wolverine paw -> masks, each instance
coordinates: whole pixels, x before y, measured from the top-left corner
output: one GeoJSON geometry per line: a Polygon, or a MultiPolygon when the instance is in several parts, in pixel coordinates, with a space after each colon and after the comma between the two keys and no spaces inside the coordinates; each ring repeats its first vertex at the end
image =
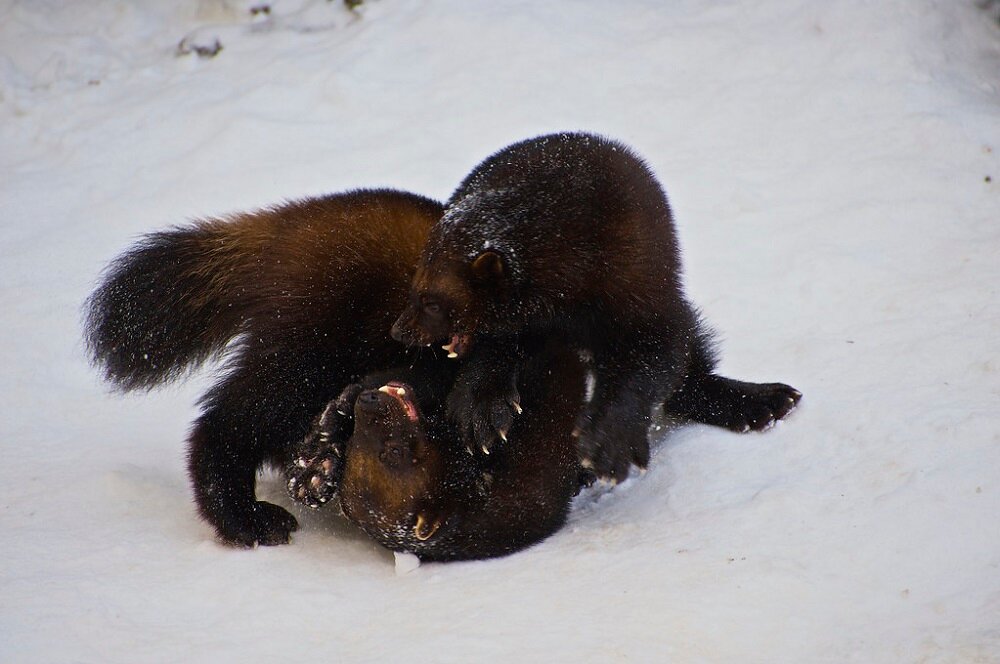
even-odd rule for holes
{"type": "Polygon", "coordinates": [[[626,418],[616,417],[610,414],[603,414],[595,418],[581,417],[574,433],[578,438],[578,448],[583,469],[593,474],[596,478],[616,484],[625,480],[629,475],[632,464],[644,470],[648,465],[650,454],[647,431],[642,421],[637,418],[626,418]]]}
{"type": "Polygon", "coordinates": [[[736,432],[763,431],[786,416],[794,409],[802,396],[799,391],[787,385],[779,383],[764,384],[741,381],[713,374],[692,377],[674,393],[664,405],[665,412],[710,425],[723,427],[736,432]]]}
{"type": "Polygon", "coordinates": [[[726,427],[736,432],[763,431],[771,427],[793,410],[801,398],[802,394],[790,386],[779,383],[763,384],[741,383],[739,392],[733,395],[729,403],[730,411],[726,427]]]}
{"type": "Polygon", "coordinates": [[[340,451],[332,447],[329,452],[312,458],[297,458],[287,470],[287,492],[292,499],[313,509],[319,509],[336,494],[342,469],[342,459],[340,451]]]}
{"type": "Polygon", "coordinates": [[[234,546],[251,548],[258,545],[267,546],[286,544],[290,541],[290,534],[299,528],[296,519],[286,510],[276,505],[262,501],[254,501],[250,510],[228,519],[217,528],[220,539],[225,543],[234,546]]]}
{"type": "Polygon", "coordinates": [[[336,493],[342,473],[344,445],[349,436],[353,417],[354,403],[363,388],[359,383],[347,387],[338,398],[330,402],[315,419],[309,432],[301,442],[286,470],[286,488],[290,498],[316,510],[330,500],[336,493]]]}
{"type": "Polygon", "coordinates": [[[456,385],[448,396],[447,403],[448,415],[458,426],[469,448],[481,450],[485,454],[489,454],[490,450],[497,441],[505,442],[514,422],[514,418],[522,412],[519,394],[514,384],[489,390],[475,394],[469,385],[456,385]]]}

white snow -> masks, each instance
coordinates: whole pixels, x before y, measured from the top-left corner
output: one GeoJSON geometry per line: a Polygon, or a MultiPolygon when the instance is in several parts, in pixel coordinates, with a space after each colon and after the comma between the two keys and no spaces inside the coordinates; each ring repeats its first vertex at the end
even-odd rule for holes
{"type": "Polygon", "coordinates": [[[393,552],[395,564],[395,572],[397,576],[403,576],[417,569],[421,564],[420,559],[414,554],[406,552],[393,552]]]}
{"type": "MultiPolygon", "coordinates": [[[[252,16],[244,0],[0,1],[0,442],[0,662],[417,661],[1000,662],[1000,28],[973,0],[846,0],[507,2],[367,0],[354,15],[337,2],[273,2],[270,17],[252,16]],[[294,509],[302,525],[291,546],[242,551],[220,547],[192,509],[182,443],[209,375],[151,394],[111,395],[84,359],[79,309],[105,264],[140,234],[190,219],[351,187],[389,185],[444,198],[479,160],[514,140],[567,128],[606,133],[635,147],[659,173],[676,211],[690,294],[723,338],[723,372],[742,379],[788,381],[806,394],[797,413],[767,434],[742,436],[698,425],[664,432],[646,476],[583,497],[564,531],[525,553],[490,562],[426,565],[397,578],[390,555],[328,509],[294,509]],[[216,58],[174,55],[181,38],[223,46],[216,58]]],[[[261,495],[287,506],[280,477],[262,481],[261,495]]]]}

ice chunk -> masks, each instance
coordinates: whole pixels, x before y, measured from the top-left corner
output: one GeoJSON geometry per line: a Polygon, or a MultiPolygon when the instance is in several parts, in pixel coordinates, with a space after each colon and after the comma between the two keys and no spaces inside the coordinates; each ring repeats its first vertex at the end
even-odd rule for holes
{"type": "Polygon", "coordinates": [[[402,576],[411,572],[420,566],[420,559],[414,554],[407,552],[394,552],[395,564],[395,572],[397,576],[402,576]]]}

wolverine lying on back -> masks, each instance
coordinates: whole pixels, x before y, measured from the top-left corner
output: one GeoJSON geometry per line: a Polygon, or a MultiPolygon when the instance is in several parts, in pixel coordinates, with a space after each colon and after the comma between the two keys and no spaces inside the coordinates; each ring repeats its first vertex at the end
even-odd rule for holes
{"type": "MultiPolygon", "coordinates": [[[[180,376],[212,355],[221,354],[225,360],[221,377],[201,399],[202,411],[189,437],[189,471],[199,511],[225,542],[245,546],[286,543],[297,522],[286,510],[255,498],[256,471],[265,461],[284,466],[293,443],[300,441],[322,406],[365,373],[405,363],[407,350],[388,336],[395,311],[405,305],[407,285],[430,227],[441,215],[440,203],[396,190],[354,192],[288,203],[280,206],[148,235],[114,262],[87,304],[87,341],[94,361],[103,367],[106,377],[123,389],[147,389],[180,376]]],[[[436,352],[423,352],[419,361],[432,361],[436,352]]]]}
{"type": "Polygon", "coordinates": [[[351,386],[321,414],[289,472],[289,493],[295,499],[316,509],[338,493],[343,513],[377,541],[395,551],[411,551],[426,560],[475,559],[507,555],[545,539],[563,525],[581,481],[573,424],[585,401],[585,367],[576,352],[550,345],[526,365],[520,388],[525,415],[514,423],[508,444],[498,448],[490,455],[470,455],[457,429],[444,418],[443,401],[454,375],[446,372],[451,363],[439,362],[420,371],[396,370],[368,376],[362,384],[351,386]]]}

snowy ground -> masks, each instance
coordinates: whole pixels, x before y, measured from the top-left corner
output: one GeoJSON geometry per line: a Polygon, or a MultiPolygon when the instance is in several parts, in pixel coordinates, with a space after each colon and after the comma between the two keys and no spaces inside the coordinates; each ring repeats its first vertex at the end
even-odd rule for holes
{"type": "MultiPolygon", "coordinates": [[[[7,457],[0,472],[0,662],[483,661],[998,662],[1000,650],[1000,29],[972,0],[572,2],[367,1],[354,16],[336,2],[273,2],[271,15],[251,19],[248,1],[0,0],[0,439],[7,457]],[[555,129],[592,129],[628,141],[649,159],[672,196],[686,258],[689,292],[723,336],[724,372],[753,380],[784,380],[806,393],[799,411],[769,434],[741,436],[696,425],[665,435],[644,478],[581,499],[566,530],[525,553],[492,562],[424,566],[398,577],[390,555],[335,518],[296,510],[303,526],[291,546],[244,551],[222,548],[193,513],[183,465],[185,431],[207,377],[147,395],[110,395],[84,360],[78,310],[104,264],[139,234],[193,217],[364,185],[392,185],[444,198],[476,161],[513,140],[555,129]],[[174,55],[188,34],[192,45],[223,44],[216,58],[174,55]]],[[[261,493],[287,505],[273,478],[261,493]]]]}

